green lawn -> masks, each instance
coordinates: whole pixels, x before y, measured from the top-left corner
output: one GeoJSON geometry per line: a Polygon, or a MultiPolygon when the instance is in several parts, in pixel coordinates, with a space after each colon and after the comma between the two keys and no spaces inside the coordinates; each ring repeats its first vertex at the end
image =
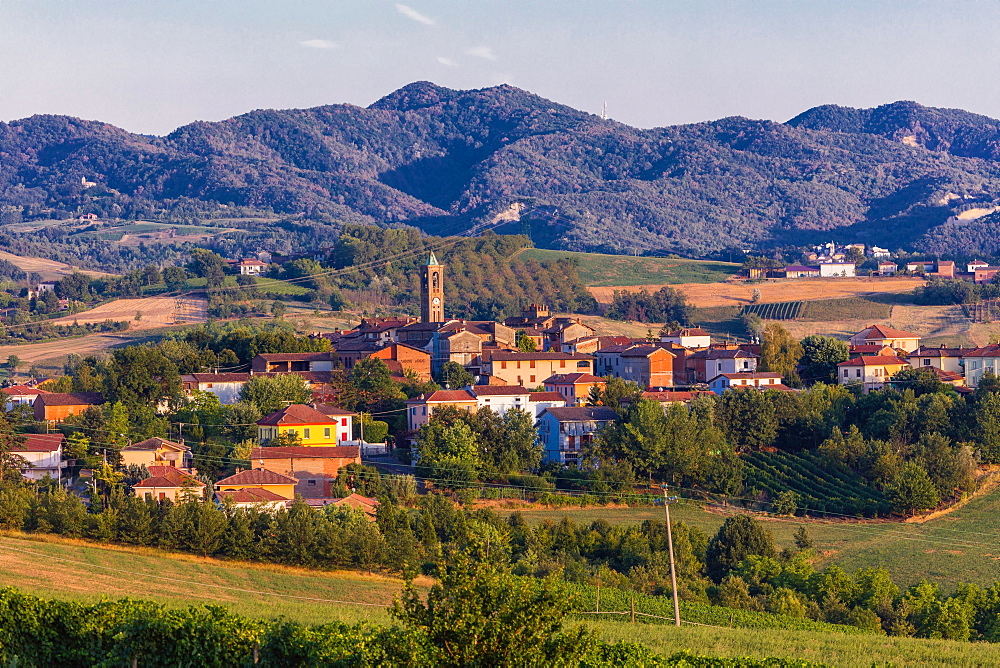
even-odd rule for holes
{"type": "Polygon", "coordinates": [[[732,263],[674,258],[644,257],[536,249],[523,250],[517,257],[524,259],[552,260],[562,258],[572,258],[578,263],[580,280],[587,286],[618,286],[721,282],[736,272],[741,265],[732,263]]]}
{"type": "Polygon", "coordinates": [[[824,322],[855,319],[880,320],[886,320],[890,317],[892,308],[890,304],[878,302],[863,297],[849,297],[847,298],[818,300],[805,302],[798,319],[805,321],[815,321],[824,322]]]}
{"type": "MultiPolygon", "coordinates": [[[[277,294],[284,296],[296,296],[304,294],[310,289],[299,284],[271,278],[263,277],[255,277],[257,287],[263,292],[277,294]]],[[[186,289],[204,288],[207,282],[206,278],[189,278],[186,283],[186,289]]],[[[223,287],[237,287],[236,275],[226,275],[223,280],[223,287]]],[[[160,283],[160,288],[164,285],[160,283]]]]}

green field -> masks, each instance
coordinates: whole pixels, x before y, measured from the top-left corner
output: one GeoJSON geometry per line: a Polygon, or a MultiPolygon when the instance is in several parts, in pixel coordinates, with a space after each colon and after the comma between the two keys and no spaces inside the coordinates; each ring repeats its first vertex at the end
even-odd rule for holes
{"type": "Polygon", "coordinates": [[[847,298],[818,300],[805,302],[797,319],[805,321],[831,321],[861,319],[876,321],[890,319],[892,308],[890,303],[884,303],[861,297],[849,297],[847,298]]]}
{"type": "MultiPolygon", "coordinates": [[[[256,284],[261,292],[276,294],[289,297],[301,295],[309,292],[309,288],[282,280],[264,277],[255,277],[256,284]]],[[[189,278],[186,283],[186,288],[191,289],[205,288],[207,282],[205,278],[189,278]]],[[[223,287],[235,288],[237,285],[236,276],[230,275],[223,279],[223,287]]],[[[165,287],[162,283],[158,286],[151,286],[153,290],[165,287]]]]}
{"type": "MultiPolygon", "coordinates": [[[[399,591],[402,582],[396,579],[349,572],[328,573],[288,568],[231,563],[152,550],[103,548],[70,541],[49,542],[8,535],[0,537],[0,586],[13,586],[35,595],[85,602],[126,597],[151,599],[169,605],[220,604],[246,616],[265,619],[280,618],[316,625],[328,621],[390,623],[384,608],[358,604],[363,603],[387,604],[399,591]]],[[[610,619],[593,615],[574,615],[567,623],[572,626],[581,623],[598,632],[604,640],[639,642],[667,655],[684,649],[707,656],[774,656],[804,659],[835,666],[886,665],[944,665],[967,666],[996,665],[997,650],[992,645],[811,631],[685,626],[679,629],[667,624],[628,623],[626,616],[610,619]]],[[[689,512],[678,507],[679,515],[689,512]]]]}
{"type": "Polygon", "coordinates": [[[800,316],[804,302],[800,301],[792,301],[788,302],[748,304],[744,306],[742,310],[743,315],[753,314],[763,319],[784,320],[789,320],[796,319],[800,316]]]}
{"type": "Polygon", "coordinates": [[[741,265],[732,263],[675,258],[645,257],[537,249],[531,248],[521,252],[517,257],[524,259],[550,260],[568,258],[577,261],[580,278],[584,285],[593,287],[676,284],[687,283],[711,283],[723,281],[737,271],[741,265]]]}

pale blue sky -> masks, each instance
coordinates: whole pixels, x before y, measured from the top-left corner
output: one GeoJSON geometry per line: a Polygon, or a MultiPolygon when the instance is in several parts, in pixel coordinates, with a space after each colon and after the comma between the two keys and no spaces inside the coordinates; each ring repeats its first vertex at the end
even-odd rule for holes
{"type": "Polygon", "coordinates": [[[367,0],[0,0],[0,121],[42,113],[61,113],[114,123],[132,131],[161,134],[194,120],[219,120],[257,108],[303,107],[344,102],[365,105],[409,82],[423,79],[454,88],[479,88],[506,82],[580,109],[598,113],[606,99],[611,117],[643,128],[738,115],[785,120],[810,107],[827,103],[867,107],[905,98],[1000,117],[1000,45],[1000,4],[993,1],[763,0],[744,1],[522,0],[408,0],[404,3],[367,0]]]}

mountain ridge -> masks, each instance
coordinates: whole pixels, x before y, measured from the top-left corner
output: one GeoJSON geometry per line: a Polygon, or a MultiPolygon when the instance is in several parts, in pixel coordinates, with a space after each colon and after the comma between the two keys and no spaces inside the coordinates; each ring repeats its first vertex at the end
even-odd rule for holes
{"type": "Polygon", "coordinates": [[[955,222],[961,208],[1000,202],[1000,121],[961,110],[938,109],[903,100],[865,110],[821,104],[783,123],[737,117],[643,130],[586,113],[509,85],[458,91],[421,80],[402,87],[365,107],[338,103],[303,109],[258,109],[221,121],[194,121],[162,136],[138,135],[105,123],[48,114],[0,124],[0,224],[6,219],[93,212],[106,217],[135,217],[179,209],[207,215],[223,206],[242,206],[337,223],[410,224],[434,233],[461,232],[518,202],[524,206],[523,220],[509,223],[510,229],[529,233],[541,247],[612,252],[673,252],[699,256],[728,249],[812,243],[832,235],[851,241],[942,252],[953,236],[969,254],[995,251],[993,220],[955,222]]]}

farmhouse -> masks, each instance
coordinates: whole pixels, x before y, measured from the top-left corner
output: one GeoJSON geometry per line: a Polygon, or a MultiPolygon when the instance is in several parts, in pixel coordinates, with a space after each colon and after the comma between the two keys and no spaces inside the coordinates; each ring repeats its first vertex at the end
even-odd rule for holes
{"type": "Polygon", "coordinates": [[[147,467],[150,477],[143,480],[133,486],[134,493],[141,498],[145,498],[160,501],[168,500],[175,502],[188,496],[203,497],[206,485],[192,475],[171,466],[153,466],[147,467]]]}
{"type": "Polygon", "coordinates": [[[238,506],[256,505],[260,503],[263,507],[277,509],[284,507],[294,498],[295,488],[298,482],[295,478],[264,468],[258,468],[240,472],[218,481],[215,486],[217,490],[216,497],[221,501],[228,500],[238,506]]]}
{"type": "Polygon", "coordinates": [[[841,385],[861,384],[866,391],[880,389],[899,371],[910,366],[908,361],[902,358],[894,356],[864,356],[838,363],[838,378],[841,385]]]}
{"type": "Polygon", "coordinates": [[[258,259],[243,259],[239,264],[239,270],[241,275],[259,276],[265,273],[268,265],[258,259]]]}
{"type": "Polygon", "coordinates": [[[686,328],[667,332],[661,336],[661,342],[668,343],[672,343],[687,348],[705,348],[711,346],[711,338],[710,333],[699,327],[694,328],[686,328]]]}
{"type": "Polygon", "coordinates": [[[120,450],[123,465],[129,465],[144,466],[148,469],[153,466],[169,466],[190,472],[192,464],[192,456],[190,447],[182,443],[173,442],[159,437],[154,437],[126,446],[120,450]]]}
{"type": "Polygon", "coordinates": [[[915,368],[933,368],[960,374],[964,373],[963,357],[977,349],[960,347],[956,348],[949,348],[944,346],[936,347],[921,346],[920,348],[908,354],[907,358],[911,366],[915,368]]]}
{"type": "Polygon", "coordinates": [[[89,407],[104,404],[104,397],[99,393],[47,393],[38,395],[33,404],[35,420],[52,422],[61,421],[70,416],[82,413],[89,407]]]}
{"type": "Polygon", "coordinates": [[[712,378],[709,382],[709,388],[712,393],[720,395],[728,389],[737,388],[784,389],[790,389],[781,383],[782,377],[780,373],[766,372],[747,372],[745,373],[723,373],[712,378]]]}
{"type": "Polygon", "coordinates": [[[251,464],[296,479],[295,493],[305,498],[326,498],[331,496],[331,488],[336,479],[341,468],[352,463],[361,464],[360,447],[354,446],[322,447],[293,446],[289,447],[260,447],[252,449],[250,456],[251,464]]]}
{"type": "Polygon", "coordinates": [[[252,375],[248,373],[194,373],[182,375],[181,380],[182,388],[188,396],[192,396],[194,391],[207,392],[215,395],[223,405],[230,405],[237,402],[244,385],[249,381],[252,375]]]}
{"type": "Polygon", "coordinates": [[[8,386],[0,389],[5,397],[5,410],[9,411],[18,406],[25,405],[31,406],[39,394],[50,394],[46,391],[22,385],[8,386]]]}
{"type": "Polygon", "coordinates": [[[855,345],[876,345],[888,347],[907,353],[919,349],[920,336],[915,334],[880,325],[872,325],[857,333],[850,338],[850,344],[855,345]]]}

